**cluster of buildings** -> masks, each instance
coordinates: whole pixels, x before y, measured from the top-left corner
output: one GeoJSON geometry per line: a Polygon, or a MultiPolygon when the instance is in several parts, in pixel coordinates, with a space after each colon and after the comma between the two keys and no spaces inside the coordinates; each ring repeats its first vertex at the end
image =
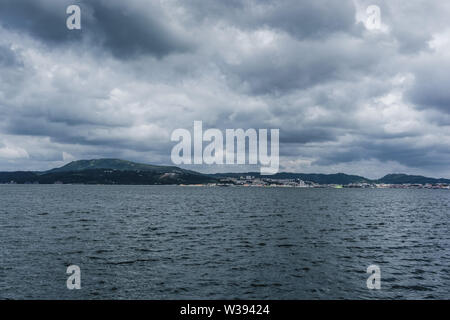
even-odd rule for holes
{"type": "Polygon", "coordinates": [[[450,189],[450,184],[395,184],[373,183],[362,183],[340,184],[320,184],[309,181],[304,181],[300,179],[279,179],[265,178],[250,176],[242,176],[238,178],[221,178],[218,183],[208,185],[213,186],[235,186],[258,187],[286,187],[309,188],[338,188],[336,189],[345,188],[384,188],[407,189],[450,189]]]}

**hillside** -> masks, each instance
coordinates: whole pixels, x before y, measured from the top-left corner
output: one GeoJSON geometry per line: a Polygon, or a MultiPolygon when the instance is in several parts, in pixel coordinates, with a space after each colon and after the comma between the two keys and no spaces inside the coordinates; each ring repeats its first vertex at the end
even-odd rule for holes
{"type": "Polygon", "coordinates": [[[55,168],[47,171],[45,173],[67,172],[71,172],[87,170],[98,169],[107,169],[123,171],[141,171],[164,172],[162,173],[171,172],[182,172],[187,171],[173,166],[161,166],[138,163],[133,162],[124,160],[116,159],[94,159],[90,160],[81,160],[73,161],[59,168],[55,168]]]}
{"type": "Polygon", "coordinates": [[[10,183],[12,182],[20,184],[28,183],[51,184],[55,183],[74,184],[108,184],[141,185],[170,184],[198,184],[216,182],[215,178],[206,175],[172,166],[160,166],[136,163],[128,161],[116,159],[98,159],[94,160],[84,160],[74,161],[62,167],[42,172],[0,172],[0,183],[10,183]]]}
{"type": "Polygon", "coordinates": [[[450,183],[450,179],[439,178],[439,179],[415,175],[397,174],[389,174],[378,180],[376,180],[376,183],[395,184],[434,184],[441,183],[448,184],[450,183]]]}

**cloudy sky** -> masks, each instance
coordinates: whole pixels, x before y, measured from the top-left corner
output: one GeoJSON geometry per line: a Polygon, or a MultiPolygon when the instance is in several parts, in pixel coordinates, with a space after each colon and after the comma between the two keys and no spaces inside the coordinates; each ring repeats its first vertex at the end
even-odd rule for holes
{"type": "MultiPolygon", "coordinates": [[[[0,0],[0,170],[44,170],[78,159],[113,157],[155,164],[171,164],[170,153],[175,143],[170,141],[171,132],[177,128],[192,129],[194,120],[202,120],[205,128],[280,128],[280,171],[360,174],[373,179],[394,171],[450,178],[450,2],[433,0],[386,1],[320,0],[311,1],[295,0],[127,0],[0,0]],[[66,9],[71,3],[81,6],[81,30],[68,30],[66,9]],[[366,10],[369,5],[377,5],[381,10],[381,27],[375,31],[368,27],[366,10]]],[[[193,167],[204,172],[231,170],[223,167],[193,167]]]]}

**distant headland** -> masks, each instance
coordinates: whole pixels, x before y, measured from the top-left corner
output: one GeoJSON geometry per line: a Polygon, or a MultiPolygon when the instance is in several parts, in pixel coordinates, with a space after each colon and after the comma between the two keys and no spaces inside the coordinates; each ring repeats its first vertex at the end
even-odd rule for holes
{"type": "Polygon", "coordinates": [[[361,176],[340,173],[332,174],[310,174],[281,172],[271,176],[261,176],[259,172],[205,174],[172,166],[163,166],[144,164],[118,159],[94,159],[92,160],[80,160],[71,162],[61,167],[45,171],[28,171],[0,172],[0,184],[94,184],[117,185],[197,185],[220,186],[298,187],[373,188],[429,188],[450,189],[450,179],[438,179],[415,175],[397,174],[390,174],[374,181],[361,176]]]}

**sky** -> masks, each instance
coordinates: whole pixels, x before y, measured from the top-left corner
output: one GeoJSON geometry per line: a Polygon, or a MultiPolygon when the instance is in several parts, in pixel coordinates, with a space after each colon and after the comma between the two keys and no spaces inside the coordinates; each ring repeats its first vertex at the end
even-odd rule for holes
{"type": "MultiPolygon", "coordinates": [[[[304,0],[159,0],[97,0],[87,1],[65,0],[0,0],[0,171],[27,170],[46,170],[78,159],[117,158],[153,164],[171,164],[170,154],[175,143],[169,139],[176,128],[192,129],[194,120],[202,120],[204,128],[280,129],[280,171],[330,173],[342,172],[376,179],[388,173],[405,173],[450,178],[450,2],[434,0],[422,1],[304,0]],[[81,30],[68,30],[66,8],[73,3],[81,8],[81,30]],[[379,6],[381,24],[375,29],[369,24],[366,10],[369,5],[379,6]]],[[[197,165],[188,168],[204,172],[243,171],[249,167],[197,165]]]]}

